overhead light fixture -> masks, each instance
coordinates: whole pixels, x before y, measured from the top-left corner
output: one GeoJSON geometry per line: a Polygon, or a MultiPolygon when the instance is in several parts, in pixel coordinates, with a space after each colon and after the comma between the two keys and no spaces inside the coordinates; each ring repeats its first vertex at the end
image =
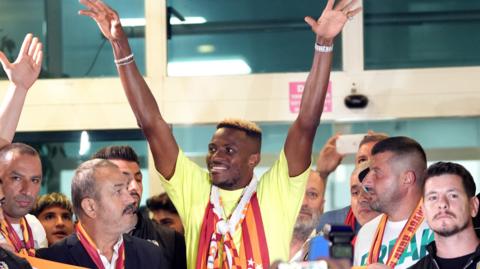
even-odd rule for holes
{"type": "Polygon", "coordinates": [[[242,59],[226,59],[224,60],[211,60],[189,61],[185,61],[169,62],[167,67],[169,76],[200,76],[223,75],[231,75],[246,74],[250,74],[252,70],[248,64],[242,59]]]}
{"type": "Polygon", "coordinates": [[[211,53],[215,51],[215,46],[211,44],[203,44],[198,46],[197,45],[197,50],[199,53],[206,54],[211,53]]]}
{"type": "MultiPolygon", "coordinates": [[[[202,24],[207,22],[207,20],[203,17],[185,17],[185,21],[182,21],[175,17],[171,17],[170,19],[170,23],[171,25],[192,24],[202,24]]],[[[145,26],[146,22],[145,18],[122,18],[120,19],[122,26],[127,27],[145,26]]]]}
{"type": "Polygon", "coordinates": [[[87,132],[88,131],[82,131],[80,139],[80,146],[78,154],[82,156],[86,154],[90,149],[91,144],[89,140],[89,136],[87,132]]]}
{"type": "Polygon", "coordinates": [[[171,17],[170,19],[170,23],[171,25],[190,24],[202,24],[207,22],[207,20],[203,17],[185,17],[185,20],[183,21],[180,20],[176,17],[171,17]]]}
{"type": "Polygon", "coordinates": [[[120,19],[122,26],[127,27],[144,26],[145,26],[145,22],[146,22],[145,18],[123,18],[121,19],[120,19]]]}

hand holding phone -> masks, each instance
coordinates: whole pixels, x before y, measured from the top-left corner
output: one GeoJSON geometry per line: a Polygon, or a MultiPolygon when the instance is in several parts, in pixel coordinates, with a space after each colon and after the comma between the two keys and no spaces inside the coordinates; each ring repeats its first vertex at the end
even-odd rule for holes
{"type": "Polygon", "coordinates": [[[360,143],[367,134],[349,134],[345,135],[340,135],[337,140],[336,143],[337,152],[341,154],[353,154],[357,153],[360,143]]]}

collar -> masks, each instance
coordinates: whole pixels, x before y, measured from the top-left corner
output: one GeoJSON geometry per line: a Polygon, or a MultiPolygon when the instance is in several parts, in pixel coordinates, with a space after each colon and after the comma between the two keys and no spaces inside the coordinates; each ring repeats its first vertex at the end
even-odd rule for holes
{"type": "MultiPolygon", "coordinates": [[[[428,252],[433,258],[437,258],[437,250],[436,246],[435,241],[433,241],[429,243],[426,248],[428,252]]],[[[477,260],[475,259],[480,258],[480,243],[476,248],[476,249],[474,253],[471,258],[472,259],[477,260]]]]}

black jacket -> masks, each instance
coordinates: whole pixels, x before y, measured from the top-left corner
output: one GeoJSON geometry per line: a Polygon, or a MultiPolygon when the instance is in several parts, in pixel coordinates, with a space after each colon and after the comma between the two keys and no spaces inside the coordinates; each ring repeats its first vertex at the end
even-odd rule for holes
{"type": "Polygon", "coordinates": [[[164,268],[181,269],[186,269],[186,249],[184,236],[174,230],[159,224],[137,212],[138,221],[135,228],[130,234],[136,237],[151,241],[155,241],[158,246],[162,249],[162,252],[166,259],[167,263],[164,268]]]}
{"type": "MultiPolygon", "coordinates": [[[[417,262],[417,263],[407,269],[437,269],[441,268],[438,265],[436,258],[436,250],[435,241],[432,241],[427,247],[428,252],[429,254],[424,257],[417,262]]],[[[456,269],[473,269],[477,268],[476,264],[480,262],[480,245],[477,247],[475,252],[469,260],[466,265],[459,265],[458,268],[454,268],[456,269]]]]}
{"type": "Polygon", "coordinates": [[[4,268],[25,269],[32,269],[32,268],[29,263],[25,259],[18,256],[12,253],[11,252],[0,247],[0,268],[4,268]]]}
{"type": "MultiPolygon", "coordinates": [[[[47,248],[40,249],[36,251],[36,255],[41,258],[62,263],[90,268],[97,268],[93,261],[89,256],[75,233],[73,234],[47,248]]],[[[125,245],[125,269],[150,268],[166,268],[166,261],[163,255],[158,255],[159,251],[159,248],[150,242],[125,234],[123,238],[125,245]]]]}

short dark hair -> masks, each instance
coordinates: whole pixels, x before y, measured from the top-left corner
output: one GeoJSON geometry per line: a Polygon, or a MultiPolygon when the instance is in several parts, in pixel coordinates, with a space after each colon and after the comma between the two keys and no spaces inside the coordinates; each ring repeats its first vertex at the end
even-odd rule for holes
{"type": "Polygon", "coordinates": [[[61,207],[69,212],[72,217],[73,213],[72,204],[70,201],[67,196],[61,193],[54,192],[52,193],[46,194],[41,196],[37,199],[34,207],[32,210],[32,214],[38,217],[44,210],[49,208],[55,206],[61,207]]]}
{"type": "Polygon", "coordinates": [[[376,143],[372,149],[372,155],[387,152],[392,152],[396,158],[402,158],[406,157],[413,161],[415,167],[412,167],[418,180],[417,181],[420,185],[420,188],[423,184],[427,162],[426,154],[422,146],[418,142],[411,138],[402,136],[396,136],[387,138],[376,143]]]}
{"type": "Polygon", "coordinates": [[[22,143],[12,143],[5,146],[0,149],[0,160],[4,159],[6,154],[13,151],[17,152],[22,155],[27,154],[25,155],[38,156],[39,158],[39,153],[32,147],[26,144],[22,143]]]}
{"type": "Polygon", "coordinates": [[[474,197],[476,192],[476,185],[472,176],[468,170],[460,164],[451,162],[437,162],[429,166],[425,179],[425,184],[424,182],[423,190],[428,179],[432,177],[439,176],[447,174],[451,175],[455,175],[461,178],[464,189],[469,198],[474,197]]]}
{"type": "Polygon", "coordinates": [[[161,193],[163,194],[156,195],[151,197],[147,199],[146,204],[147,208],[151,211],[165,210],[165,211],[178,215],[178,213],[174,205],[166,193],[161,193]]]}
{"type": "Polygon", "coordinates": [[[123,146],[111,146],[105,147],[96,152],[92,157],[92,159],[96,159],[94,158],[100,159],[113,160],[111,159],[129,161],[134,162],[140,165],[139,158],[134,149],[129,146],[125,145],[121,145],[123,146]]]}

